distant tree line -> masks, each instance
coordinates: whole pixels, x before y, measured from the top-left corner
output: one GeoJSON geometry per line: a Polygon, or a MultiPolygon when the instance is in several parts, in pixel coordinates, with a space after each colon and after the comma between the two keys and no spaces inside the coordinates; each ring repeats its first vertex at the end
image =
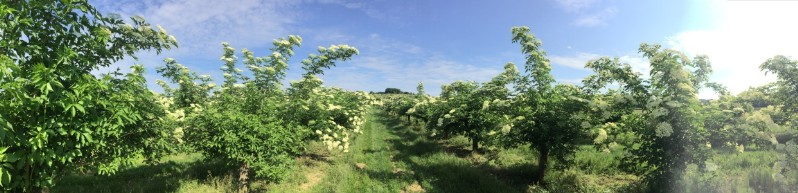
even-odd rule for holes
{"type": "Polygon", "coordinates": [[[389,88],[391,87],[387,88],[386,87],[385,91],[381,92],[374,92],[372,91],[368,93],[372,94],[415,94],[411,92],[401,91],[401,89],[395,88],[389,88]]]}

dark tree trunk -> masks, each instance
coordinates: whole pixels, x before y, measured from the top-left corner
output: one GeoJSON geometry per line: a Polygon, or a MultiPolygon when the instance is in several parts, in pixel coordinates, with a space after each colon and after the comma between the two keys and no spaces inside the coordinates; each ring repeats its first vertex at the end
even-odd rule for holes
{"type": "Polygon", "coordinates": [[[544,176],[545,178],[546,171],[548,164],[549,149],[546,147],[540,147],[542,148],[538,148],[540,154],[538,160],[538,165],[539,165],[538,170],[537,177],[538,175],[539,182],[543,182],[544,176]]]}
{"type": "Polygon", "coordinates": [[[479,147],[479,140],[477,138],[473,138],[471,139],[472,143],[472,152],[474,152],[474,153],[478,151],[479,147]]]}
{"type": "Polygon", "coordinates": [[[239,187],[238,192],[241,193],[248,193],[249,177],[248,175],[249,171],[249,165],[246,163],[242,163],[239,169],[239,187]]]}

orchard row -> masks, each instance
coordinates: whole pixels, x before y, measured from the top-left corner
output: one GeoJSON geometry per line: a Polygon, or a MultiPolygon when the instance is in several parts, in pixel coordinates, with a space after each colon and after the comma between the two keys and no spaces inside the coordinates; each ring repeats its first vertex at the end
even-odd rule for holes
{"type": "Polygon", "coordinates": [[[158,52],[178,46],[177,41],[159,26],[153,27],[141,17],[131,17],[132,24],[127,24],[117,17],[105,17],[85,1],[14,1],[0,4],[0,83],[0,190],[16,192],[45,192],[67,174],[82,171],[111,175],[143,157],[150,163],[156,163],[162,156],[184,152],[201,152],[207,160],[219,160],[239,168],[239,190],[246,193],[250,176],[276,181],[284,177],[296,156],[302,155],[306,144],[312,141],[321,141],[332,152],[348,152],[351,139],[363,130],[364,119],[372,98],[364,92],[352,92],[323,86],[318,76],[337,62],[350,59],[359,50],[345,45],[318,48],[318,54],[312,54],[302,61],[304,73],[301,80],[292,83],[285,89],[282,84],[288,69],[288,61],[302,41],[297,35],[275,40],[269,54],[263,57],[255,57],[253,52],[243,49],[240,53],[224,42],[221,69],[225,82],[217,87],[208,75],[199,75],[172,59],[166,59],[165,64],[156,71],[168,80],[156,82],[164,88],[163,94],[148,90],[142,65],[134,65],[130,73],[123,74],[118,71],[96,77],[91,72],[110,65],[141,50],[154,50],[158,52]]]}
{"type": "Polygon", "coordinates": [[[797,107],[798,69],[795,61],[782,56],[773,57],[760,65],[763,71],[776,74],[780,81],[760,87],[750,89],[736,96],[731,95],[722,84],[707,81],[712,69],[707,56],[689,57],[678,51],[662,48],[658,45],[641,44],[639,51],[650,63],[650,72],[646,75],[634,72],[629,64],[620,62],[618,58],[600,57],[587,62],[585,67],[595,73],[585,78],[580,86],[557,83],[551,74],[551,66],[541,45],[527,27],[514,27],[512,31],[513,42],[519,43],[526,60],[521,73],[513,63],[506,64],[503,72],[487,82],[459,81],[443,85],[440,97],[431,97],[423,93],[423,84],[419,83],[417,95],[386,95],[380,98],[384,110],[410,122],[411,118],[420,122],[429,130],[432,137],[447,138],[457,135],[469,138],[475,153],[482,143],[506,148],[528,146],[538,151],[538,179],[544,179],[551,158],[562,168],[568,167],[580,145],[592,145],[600,151],[619,151],[623,154],[621,170],[643,177],[644,192],[685,192],[682,177],[688,165],[697,165],[702,171],[715,170],[707,161],[713,150],[745,151],[745,146],[762,150],[775,150],[780,152],[780,161],[775,166],[774,181],[782,181],[785,192],[798,183],[798,148],[797,107]],[[699,100],[696,93],[703,88],[710,88],[718,93],[719,99],[699,100]]]}

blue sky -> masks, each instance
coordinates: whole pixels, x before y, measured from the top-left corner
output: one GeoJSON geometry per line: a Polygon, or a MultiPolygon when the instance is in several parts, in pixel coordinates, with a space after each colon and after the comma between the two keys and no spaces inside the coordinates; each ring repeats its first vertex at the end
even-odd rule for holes
{"type": "MultiPolygon", "coordinates": [[[[648,71],[648,63],[636,51],[640,43],[655,43],[691,54],[708,54],[716,72],[710,79],[726,84],[734,93],[775,79],[758,71],[758,65],[775,54],[798,54],[798,31],[792,24],[797,15],[798,2],[782,1],[735,1],[715,0],[699,1],[677,0],[673,1],[567,0],[520,1],[516,0],[478,1],[381,0],[371,1],[325,0],[290,1],[282,0],[161,0],[89,0],[104,13],[117,13],[125,17],[139,14],[154,24],[159,24],[178,39],[180,47],[158,55],[143,51],[138,62],[127,58],[114,66],[124,68],[134,63],[145,64],[149,73],[147,77],[153,90],[161,90],[153,81],[162,77],[154,73],[165,57],[173,58],[197,72],[210,75],[221,82],[221,42],[228,42],[239,51],[244,47],[254,51],[256,56],[268,55],[272,40],[292,34],[303,37],[304,42],[290,62],[289,80],[296,80],[302,72],[299,62],[319,46],[347,44],[357,47],[361,54],[328,70],[322,78],[326,85],[352,90],[381,91],[390,86],[413,92],[417,83],[423,81],[428,93],[439,94],[441,84],[461,80],[486,81],[500,72],[505,62],[513,62],[521,67],[523,60],[519,45],[511,43],[510,27],[515,26],[529,26],[542,43],[553,65],[553,74],[560,82],[575,83],[592,72],[582,68],[588,60],[602,56],[619,57],[645,75],[648,71]]],[[[712,92],[702,91],[701,98],[713,97],[712,92]]]]}

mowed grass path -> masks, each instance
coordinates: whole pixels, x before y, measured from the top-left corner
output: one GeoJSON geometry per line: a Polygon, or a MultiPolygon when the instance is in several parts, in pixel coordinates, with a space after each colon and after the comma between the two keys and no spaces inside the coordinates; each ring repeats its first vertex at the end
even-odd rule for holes
{"type": "Polygon", "coordinates": [[[426,135],[413,128],[404,126],[397,120],[386,116],[375,110],[368,118],[364,133],[357,137],[349,154],[345,154],[335,159],[327,171],[323,180],[310,189],[310,192],[463,192],[520,192],[509,186],[487,171],[476,166],[472,162],[446,150],[442,145],[426,137],[426,135]],[[358,168],[358,163],[366,165],[362,169],[358,168]]]}

